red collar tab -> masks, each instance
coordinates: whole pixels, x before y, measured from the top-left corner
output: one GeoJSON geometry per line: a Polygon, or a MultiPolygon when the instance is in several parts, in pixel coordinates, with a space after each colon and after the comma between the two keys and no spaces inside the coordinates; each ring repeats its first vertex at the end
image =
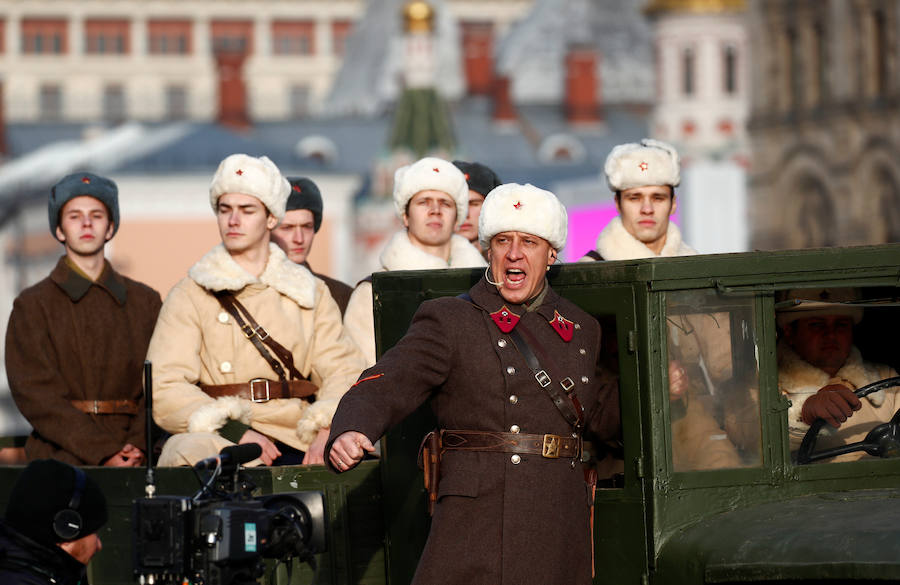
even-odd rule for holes
{"type": "Polygon", "coordinates": [[[556,309],[554,312],[554,317],[548,322],[566,343],[572,340],[574,332],[574,323],[571,321],[563,317],[556,309]]]}
{"type": "Polygon", "coordinates": [[[508,333],[513,330],[520,319],[520,317],[509,309],[505,304],[499,310],[493,313],[489,313],[491,318],[503,333],[508,333]]]}

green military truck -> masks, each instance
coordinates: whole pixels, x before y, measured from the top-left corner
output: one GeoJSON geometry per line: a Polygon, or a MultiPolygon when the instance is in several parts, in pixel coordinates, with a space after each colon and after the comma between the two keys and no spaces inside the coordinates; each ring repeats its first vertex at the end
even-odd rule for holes
{"type": "MultiPolygon", "coordinates": [[[[599,319],[604,328],[603,366],[618,371],[623,435],[621,443],[591,446],[589,462],[601,475],[592,511],[596,582],[629,584],[859,582],[900,580],[900,457],[900,423],[895,419],[879,424],[851,454],[838,453],[823,428],[817,442],[809,432],[802,453],[788,418],[790,402],[778,389],[777,316],[785,290],[826,290],[823,303],[851,303],[866,315],[854,329],[856,344],[867,360],[900,367],[900,244],[873,247],[746,253],[553,266],[549,276],[553,288],[599,319]],[[673,368],[687,375],[687,390],[675,396],[668,381],[673,368]]],[[[422,476],[415,463],[420,440],[433,423],[425,407],[384,437],[381,456],[338,477],[317,466],[249,470],[247,475],[262,494],[311,490],[324,493],[327,519],[326,551],[316,555],[316,569],[304,564],[267,572],[264,581],[284,583],[351,584],[409,583],[428,532],[422,476]]],[[[378,349],[386,350],[403,335],[418,305],[427,299],[464,292],[482,276],[479,270],[377,273],[374,278],[378,349]]],[[[133,583],[132,501],[144,495],[144,470],[88,469],[104,488],[112,506],[111,521],[103,530],[104,549],[91,566],[91,583],[133,583]]],[[[199,485],[190,469],[157,469],[157,493],[190,495],[199,485]]],[[[18,468],[0,468],[0,503],[4,504],[18,468]]]]}

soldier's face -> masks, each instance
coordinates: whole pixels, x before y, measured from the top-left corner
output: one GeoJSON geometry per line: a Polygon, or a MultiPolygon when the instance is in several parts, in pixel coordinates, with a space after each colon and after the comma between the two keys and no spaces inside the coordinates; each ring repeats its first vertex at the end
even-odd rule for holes
{"type": "Polygon", "coordinates": [[[272,239],[287,255],[289,259],[298,264],[305,262],[311,249],[315,235],[313,212],[306,209],[288,210],[283,220],[272,232],[272,239]]]}
{"type": "Polygon", "coordinates": [[[270,232],[277,223],[277,219],[269,213],[260,200],[250,195],[235,193],[227,193],[220,196],[217,203],[217,222],[224,247],[233,255],[268,246],[270,232]]]}
{"type": "Polygon", "coordinates": [[[59,224],[56,230],[57,238],[65,244],[67,252],[82,256],[92,256],[102,252],[104,245],[112,236],[114,227],[110,220],[108,211],[105,205],[96,198],[89,196],[79,196],[73,198],[66,203],[61,210],[59,224]]]}
{"type": "Polygon", "coordinates": [[[671,190],[669,186],[642,186],[621,191],[617,200],[617,207],[623,225],[628,233],[658,253],[657,246],[661,249],[664,244],[670,217],[676,210],[676,205],[671,190]]]}
{"type": "Polygon", "coordinates": [[[91,558],[102,549],[102,542],[98,535],[94,533],[85,536],[73,541],[59,543],[59,546],[71,556],[86,566],[91,558]]]}
{"type": "Polygon", "coordinates": [[[407,229],[410,239],[415,245],[427,247],[444,245],[450,240],[455,226],[457,211],[456,204],[452,197],[446,193],[433,190],[426,190],[415,194],[410,200],[403,218],[404,225],[407,229]]]}
{"type": "Polygon", "coordinates": [[[521,232],[512,231],[498,233],[491,240],[488,254],[493,281],[499,283],[498,288],[502,297],[510,303],[520,304],[535,296],[541,291],[548,266],[556,261],[556,253],[547,241],[537,236],[521,232]]]}
{"type": "Polygon", "coordinates": [[[472,243],[477,245],[478,239],[478,221],[485,197],[476,191],[469,190],[468,207],[468,214],[464,223],[455,232],[464,237],[472,243]]]}
{"type": "Polygon", "coordinates": [[[833,375],[843,366],[849,356],[853,342],[853,318],[848,316],[832,315],[799,319],[786,327],[784,331],[786,341],[799,356],[809,363],[833,375]]]}

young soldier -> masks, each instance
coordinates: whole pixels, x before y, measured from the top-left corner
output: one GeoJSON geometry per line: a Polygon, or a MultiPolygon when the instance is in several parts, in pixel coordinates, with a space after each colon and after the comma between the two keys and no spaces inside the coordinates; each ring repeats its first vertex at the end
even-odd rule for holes
{"type": "Polygon", "coordinates": [[[21,412],[34,428],[24,448],[28,459],[53,458],[77,465],[139,466],[143,462],[146,422],[142,381],[142,366],[161,300],[156,290],[118,274],[104,257],[105,244],[114,236],[120,222],[116,183],[106,178],[84,171],[63,177],[51,190],[48,207],[50,231],[64,246],[65,254],[48,277],[19,294],[10,317],[6,340],[6,366],[11,392],[21,412]]]}
{"type": "MultiPolygon", "coordinates": [[[[408,166],[396,170],[393,195],[396,213],[403,220],[404,228],[393,235],[380,257],[383,270],[410,270],[484,266],[485,262],[477,249],[461,236],[453,233],[454,229],[463,222],[467,214],[469,190],[463,173],[448,161],[431,157],[426,157],[408,166]]],[[[359,284],[352,295],[343,321],[350,335],[362,351],[369,365],[374,364],[376,355],[375,347],[373,301],[371,279],[366,279],[359,284]]]]}
{"type": "Polygon", "coordinates": [[[680,182],[679,158],[675,149],[666,143],[650,139],[645,139],[638,143],[629,143],[616,146],[608,156],[604,168],[609,187],[615,194],[616,205],[619,215],[611,220],[598,236],[596,249],[589,252],[580,261],[637,259],[658,256],[694,255],[696,251],[682,241],[680,229],[669,219],[676,209],[675,188],[680,182]]]}
{"type": "Polygon", "coordinates": [[[234,154],[221,161],[208,192],[222,241],[191,268],[187,276],[172,289],[163,306],[147,353],[154,366],[154,419],[171,434],[160,457],[160,465],[191,465],[233,443],[258,443],[263,450],[258,464],[320,463],[330,421],[341,395],[353,384],[364,365],[361,354],[344,334],[339,311],[324,282],[314,277],[306,267],[290,261],[279,247],[270,241],[270,233],[284,215],[290,186],[270,159],[234,154]]]}
{"type": "Polygon", "coordinates": [[[466,162],[457,160],[452,163],[463,172],[469,188],[468,199],[468,213],[464,222],[456,229],[456,233],[468,239],[470,243],[481,251],[481,247],[478,236],[478,222],[484,200],[490,191],[501,184],[500,180],[491,168],[476,162],[466,162]]]}
{"type": "Polygon", "coordinates": [[[316,276],[324,281],[343,315],[353,289],[349,285],[330,277],[311,271],[307,260],[315,237],[322,223],[323,202],[319,187],[311,180],[304,177],[288,179],[291,189],[287,202],[285,216],[281,223],[272,231],[272,239],[293,262],[304,265],[316,276]]]}

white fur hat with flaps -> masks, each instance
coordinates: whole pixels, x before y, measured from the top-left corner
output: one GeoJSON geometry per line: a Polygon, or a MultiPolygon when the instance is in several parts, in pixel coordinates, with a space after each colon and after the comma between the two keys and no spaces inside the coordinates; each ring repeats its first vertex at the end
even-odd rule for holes
{"type": "Polygon", "coordinates": [[[789,290],[775,298],[781,301],[776,303],[777,323],[782,328],[799,319],[828,316],[844,316],[852,318],[855,325],[863,319],[864,307],[852,305],[859,302],[861,298],[860,291],[855,288],[835,288],[797,289],[789,290]]]}
{"type": "Polygon", "coordinates": [[[244,154],[233,154],[222,160],[212,180],[210,187],[210,203],[215,212],[219,197],[227,193],[238,193],[253,196],[260,200],[270,212],[280,221],[284,217],[287,198],[290,193],[290,185],[274,163],[267,156],[255,157],[244,154]]]}
{"type": "Polygon", "coordinates": [[[482,247],[487,249],[493,236],[501,232],[516,231],[531,234],[545,239],[557,252],[565,246],[567,235],[567,214],[566,209],[553,193],[536,187],[530,184],[523,185],[514,183],[509,183],[497,187],[490,192],[484,201],[479,218],[479,237],[482,247]]]}
{"type": "Polygon", "coordinates": [[[468,212],[468,193],[469,189],[464,174],[454,165],[450,162],[436,157],[425,157],[411,164],[398,168],[395,172],[393,197],[397,214],[401,218],[405,212],[410,199],[419,192],[429,190],[439,191],[450,195],[456,203],[457,212],[456,225],[461,225],[466,219],[468,212]]]}
{"type": "Polygon", "coordinates": [[[632,188],[653,185],[665,185],[678,186],[680,182],[679,156],[676,150],[669,144],[651,139],[644,139],[637,143],[628,143],[615,146],[606,159],[604,170],[609,187],[614,192],[632,188]]]}

